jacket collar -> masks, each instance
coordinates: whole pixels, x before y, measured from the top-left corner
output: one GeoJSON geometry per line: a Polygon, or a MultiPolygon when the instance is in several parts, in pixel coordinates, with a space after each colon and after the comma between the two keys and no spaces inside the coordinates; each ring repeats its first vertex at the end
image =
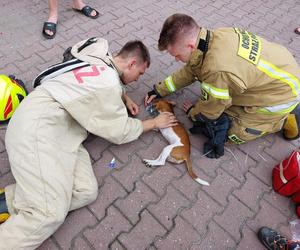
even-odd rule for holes
{"type": "Polygon", "coordinates": [[[117,66],[112,56],[110,59],[110,61],[112,66],[117,72],[119,76],[120,81],[124,86],[125,84],[122,79],[122,76],[123,74],[119,67],[117,66]]]}
{"type": "Polygon", "coordinates": [[[190,66],[202,64],[204,57],[205,53],[206,53],[209,46],[209,43],[211,39],[211,32],[208,30],[202,27],[198,35],[198,36],[195,46],[196,44],[197,49],[194,51],[193,51],[190,59],[188,63],[190,66]]]}

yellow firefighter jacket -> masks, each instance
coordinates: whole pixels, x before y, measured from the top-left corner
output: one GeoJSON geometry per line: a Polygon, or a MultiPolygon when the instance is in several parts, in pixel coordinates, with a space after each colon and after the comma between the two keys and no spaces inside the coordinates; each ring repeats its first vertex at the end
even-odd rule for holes
{"type": "Polygon", "coordinates": [[[229,112],[231,108],[242,107],[246,112],[284,116],[293,110],[299,101],[300,87],[299,88],[300,70],[295,60],[288,50],[282,46],[268,41],[258,36],[243,30],[231,28],[222,28],[211,31],[201,28],[196,45],[198,48],[193,52],[189,61],[185,66],[154,86],[155,90],[162,96],[167,95],[198,80],[201,82],[201,98],[189,113],[192,119],[200,113],[210,119],[216,119],[225,111],[229,112]],[[205,54],[199,49],[206,39],[207,51],[205,54]]]}

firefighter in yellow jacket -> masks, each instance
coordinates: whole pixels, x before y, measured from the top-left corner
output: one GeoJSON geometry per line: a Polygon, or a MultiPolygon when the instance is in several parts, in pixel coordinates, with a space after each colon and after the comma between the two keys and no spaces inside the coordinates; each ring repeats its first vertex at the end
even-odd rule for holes
{"type": "Polygon", "coordinates": [[[55,65],[41,74],[37,79],[40,84],[22,101],[9,122],[5,137],[6,147],[12,172],[17,182],[0,191],[0,222],[6,221],[0,225],[0,250],[17,249],[35,249],[46,239],[53,234],[64,221],[68,211],[82,207],[94,201],[97,197],[98,187],[93,171],[88,153],[82,145],[87,136],[87,132],[97,135],[113,143],[120,144],[135,140],[144,132],[156,127],[166,127],[176,124],[175,117],[169,113],[164,113],[153,119],[142,121],[128,116],[126,107],[134,115],[138,114],[139,108],[124,91],[123,84],[127,84],[138,79],[145,71],[150,63],[150,57],[147,49],[141,41],[128,42],[115,57],[110,55],[107,41],[99,38],[81,42],[73,47],[71,51],[72,59],[64,63],[55,65]]]}
{"type": "Polygon", "coordinates": [[[298,104],[300,99],[300,88],[299,84],[300,70],[295,60],[286,48],[277,44],[268,41],[247,31],[236,28],[222,28],[211,31],[199,26],[192,17],[182,14],[174,14],[166,19],[161,30],[158,46],[161,51],[165,50],[178,61],[185,62],[185,66],[154,86],[154,90],[150,91],[144,100],[146,105],[157,96],[165,96],[198,80],[201,88],[201,99],[193,105],[187,101],[183,103],[183,108],[194,122],[194,126],[190,131],[195,133],[201,132],[208,136],[211,140],[204,145],[204,152],[211,158],[217,158],[224,154],[224,143],[228,139],[238,144],[257,138],[263,135],[281,130],[284,124],[284,134],[287,139],[296,139],[299,135],[299,114],[291,114],[298,104]]]}

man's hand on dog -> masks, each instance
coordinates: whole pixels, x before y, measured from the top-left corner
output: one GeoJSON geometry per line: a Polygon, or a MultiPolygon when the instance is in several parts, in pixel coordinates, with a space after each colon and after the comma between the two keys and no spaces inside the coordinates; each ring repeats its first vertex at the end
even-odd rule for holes
{"type": "Polygon", "coordinates": [[[158,116],[154,118],[155,126],[155,128],[159,128],[157,129],[169,127],[177,125],[177,120],[173,113],[167,112],[163,112],[158,115],[158,116]]]}
{"type": "Polygon", "coordinates": [[[173,113],[167,112],[163,112],[154,118],[142,121],[143,127],[143,131],[145,132],[149,131],[153,129],[160,129],[169,127],[177,125],[177,120],[173,113]]]}
{"type": "MultiPolygon", "coordinates": [[[[184,111],[185,112],[190,111],[193,106],[194,106],[190,101],[186,100],[185,100],[182,107],[184,111]]],[[[154,95],[149,95],[147,94],[145,98],[144,103],[145,107],[146,107],[158,96],[154,95]]]]}

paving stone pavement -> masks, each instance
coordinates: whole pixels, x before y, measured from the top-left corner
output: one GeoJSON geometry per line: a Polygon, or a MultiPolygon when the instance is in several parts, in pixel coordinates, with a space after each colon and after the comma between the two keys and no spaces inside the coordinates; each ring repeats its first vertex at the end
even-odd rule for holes
{"type": "MultiPolygon", "coordinates": [[[[99,196],[93,204],[69,214],[65,222],[39,249],[163,249],[264,249],[255,236],[260,226],[269,226],[289,235],[289,221],[295,218],[294,206],[288,198],[282,197],[272,191],[271,180],[271,172],[274,165],[299,146],[299,140],[289,142],[282,139],[280,135],[270,135],[244,145],[227,147],[225,156],[220,159],[212,160],[202,156],[203,137],[191,136],[193,168],[196,173],[211,183],[209,187],[199,186],[188,177],[184,165],[165,164],[166,166],[154,169],[145,168],[141,158],[155,158],[166,144],[160,134],[153,131],[141,136],[137,141],[119,146],[114,145],[94,136],[89,136],[85,144],[90,154],[99,184],[99,196]],[[116,169],[109,169],[108,164],[114,156],[117,163],[116,169]]],[[[300,0],[184,0],[118,0],[110,1],[92,0],[86,1],[100,11],[100,17],[96,20],[91,20],[71,10],[71,1],[60,1],[58,31],[54,40],[45,40],[41,34],[42,24],[47,15],[47,0],[0,0],[0,74],[14,74],[25,81],[28,89],[32,91],[31,82],[37,73],[49,66],[62,60],[62,53],[66,48],[83,39],[94,36],[101,36],[109,40],[114,53],[129,39],[141,39],[149,47],[152,58],[151,67],[139,81],[128,87],[129,95],[140,105],[141,113],[138,118],[146,118],[146,113],[142,104],[143,97],[153,84],[163,78],[181,65],[174,62],[170,56],[157,50],[157,40],[161,26],[166,17],[173,13],[180,12],[192,15],[201,25],[210,29],[227,26],[244,28],[287,47],[300,63],[300,38],[293,31],[300,23],[300,0]]],[[[4,143],[6,125],[0,125],[0,187],[14,182],[10,169],[4,143]]],[[[198,85],[194,85],[170,97],[179,101],[175,111],[179,119],[188,129],[191,125],[180,108],[184,97],[196,101],[198,85]]]]}

